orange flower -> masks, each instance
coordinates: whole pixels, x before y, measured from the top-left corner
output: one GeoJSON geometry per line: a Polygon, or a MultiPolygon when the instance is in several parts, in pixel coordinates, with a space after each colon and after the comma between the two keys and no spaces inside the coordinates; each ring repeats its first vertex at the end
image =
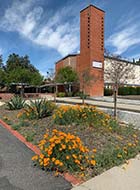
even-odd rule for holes
{"type": "Polygon", "coordinates": [[[49,157],[52,153],[52,151],[48,151],[48,152],[49,157]]]}
{"type": "Polygon", "coordinates": [[[96,163],[96,161],[95,160],[91,160],[90,162],[94,167],[96,163]]]}
{"type": "Polygon", "coordinates": [[[60,161],[59,166],[63,166],[63,163],[61,162],[60,161]]]}
{"type": "Polygon", "coordinates": [[[68,161],[70,158],[70,156],[67,155],[66,158],[68,161]]]}
{"type": "Polygon", "coordinates": [[[38,160],[38,155],[36,155],[32,157],[33,162],[34,160],[38,160]]]}
{"type": "Polygon", "coordinates": [[[44,155],[42,154],[41,153],[39,157],[42,159],[44,158],[44,155]]]}
{"type": "Polygon", "coordinates": [[[74,154],[72,154],[72,157],[76,159],[78,157],[74,154]]]}
{"type": "Polygon", "coordinates": [[[77,164],[80,164],[80,161],[76,159],[74,162],[77,164]]]}
{"type": "Polygon", "coordinates": [[[48,134],[45,134],[44,137],[44,139],[48,138],[48,134]]]}
{"type": "Polygon", "coordinates": [[[60,163],[59,159],[58,161],[57,159],[55,162],[55,165],[59,165],[60,163]]]}
{"type": "Polygon", "coordinates": [[[63,144],[61,145],[62,149],[66,149],[66,145],[63,144]]]}
{"type": "Polygon", "coordinates": [[[94,147],[93,152],[96,153],[97,151],[96,147],[95,149],[94,147]]]}
{"type": "Polygon", "coordinates": [[[44,158],[44,164],[49,163],[47,162],[51,159],[49,158],[44,158]]]}

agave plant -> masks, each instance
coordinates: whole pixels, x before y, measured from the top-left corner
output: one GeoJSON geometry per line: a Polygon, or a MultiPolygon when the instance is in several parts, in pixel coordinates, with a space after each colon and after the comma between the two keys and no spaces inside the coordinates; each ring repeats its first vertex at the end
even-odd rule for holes
{"type": "Polygon", "coordinates": [[[52,115],[53,112],[55,108],[55,105],[51,102],[44,99],[38,99],[34,101],[30,101],[30,102],[31,103],[26,106],[25,111],[30,118],[33,119],[35,118],[38,119],[46,117],[52,115]]]}
{"type": "Polygon", "coordinates": [[[7,105],[8,109],[12,110],[16,110],[24,108],[25,104],[25,100],[22,100],[24,99],[19,96],[14,96],[8,103],[7,101],[7,105]]]}

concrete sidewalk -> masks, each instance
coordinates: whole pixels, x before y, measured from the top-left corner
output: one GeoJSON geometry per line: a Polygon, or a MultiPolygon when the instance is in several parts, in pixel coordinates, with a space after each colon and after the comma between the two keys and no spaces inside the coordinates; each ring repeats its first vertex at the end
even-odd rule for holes
{"type": "Polygon", "coordinates": [[[71,189],[74,190],[140,190],[140,156],[138,156],[134,159],[129,160],[129,164],[124,164],[124,165],[119,167],[115,167],[92,179],[74,188],[71,189]]]}
{"type": "Polygon", "coordinates": [[[70,190],[72,187],[64,178],[60,177],[54,177],[54,175],[50,172],[45,172],[38,168],[33,166],[31,159],[34,154],[31,150],[30,150],[22,143],[18,140],[8,131],[0,125],[0,190],[70,190]]]}
{"type": "MultiPolygon", "coordinates": [[[[129,111],[140,112],[140,105],[130,104],[126,102],[124,104],[122,103],[117,103],[117,108],[121,110],[125,110],[129,111]]],[[[100,101],[99,99],[99,101],[95,100],[90,100],[86,99],[85,102],[87,104],[94,105],[98,107],[109,108],[113,108],[114,104],[113,106],[113,102],[100,101]]],[[[77,104],[82,103],[82,100],[78,98],[69,98],[71,97],[59,98],[57,96],[57,101],[59,102],[66,103],[70,103],[77,104]]]]}

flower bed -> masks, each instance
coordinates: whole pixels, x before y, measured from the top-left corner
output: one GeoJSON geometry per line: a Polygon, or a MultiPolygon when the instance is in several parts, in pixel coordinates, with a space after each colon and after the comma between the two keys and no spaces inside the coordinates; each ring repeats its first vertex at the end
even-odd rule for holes
{"type": "MultiPolygon", "coordinates": [[[[4,106],[0,107],[0,114],[1,118],[13,127],[13,129],[18,130],[26,139],[34,144],[39,144],[40,149],[42,153],[39,157],[37,156],[33,157],[37,164],[43,169],[48,170],[52,170],[57,172],[61,172],[68,171],[78,175],[87,179],[99,174],[108,169],[114,166],[124,163],[128,159],[133,157],[139,153],[140,149],[140,131],[136,129],[132,126],[125,125],[120,124],[108,115],[93,106],[64,106],[56,107],[54,112],[52,111],[44,117],[28,117],[28,113],[24,118],[22,114],[25,113],[25,109],[14,111],[7,110],[4,106]]],[[[31,110],[30,112],[31,116],[33,113],[31,110]]]]}

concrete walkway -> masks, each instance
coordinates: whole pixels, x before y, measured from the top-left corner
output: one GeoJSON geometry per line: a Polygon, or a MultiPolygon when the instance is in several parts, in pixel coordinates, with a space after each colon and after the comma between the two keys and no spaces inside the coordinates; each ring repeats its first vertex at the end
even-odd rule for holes
{"type": "Polygon", "coordinates": [[[4,105],[5,103],[0,101],[0,106],[4,105]]]}
{"type": "MultiPolygon", "coordinates": [[[[131,104],[127,102],[126,103],[124,99],[124,103],[117,103],[117,108],[121,110],[125,110],[129,111],[140,112],[140,104],[132,104],[131,102],[131,104]]],[[[113,102],[106,101],[96,100],[87,100],[86,98],[85,103],[87,104],[94,105],[98,107],[109,108],[113,108],[113,102]]],[[[82,100],[78,98],[69,98],[71,97],[59,98],[57,96],[57,101],[59,102],[66,103],[70,103],[77,104],[82,103],[82,100]]]]}
{"type": "Polygon", "coordinates": [[[74,190],[140,190],[140,156],[138,156],[134,159],[129,160],[129,164],[124,164],[124,165],[119,167],[115,167],[92,179],[74,188],[71,189],[74,190]]]}
{"type": "Polygon", "coordinates": [[[60,177],[54,177],[54,175],[50,172],[44,172],[38,168],[33,166],[31,159],[31,157],[35,154],[31,151],[4,128],[0,125],[0,190],[70,190],[71,186],[64,178],[60,177]]]}

